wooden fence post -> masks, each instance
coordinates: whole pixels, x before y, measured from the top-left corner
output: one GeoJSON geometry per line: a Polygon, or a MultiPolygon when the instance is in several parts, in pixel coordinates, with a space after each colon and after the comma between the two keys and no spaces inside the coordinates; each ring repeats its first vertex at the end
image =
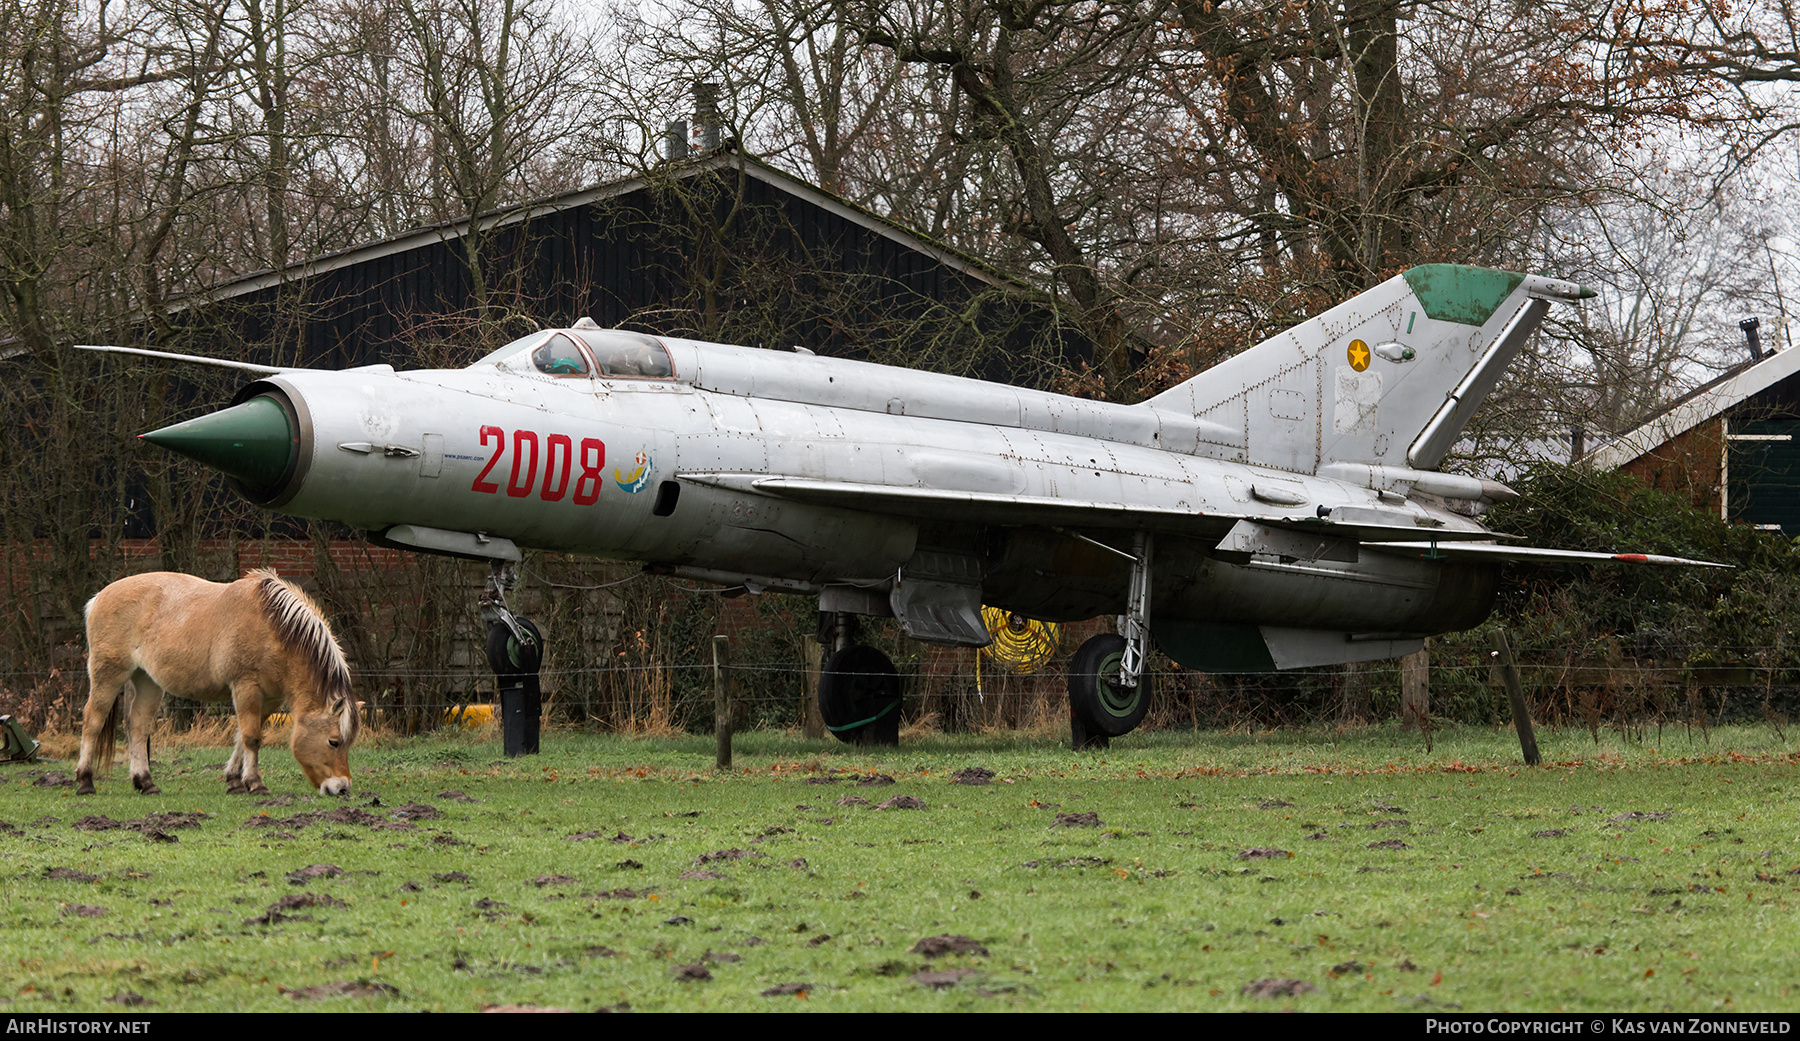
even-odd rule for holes
{"type": "Polygon", "coordinates": [[[729,655],[728,636],[715,634],[712,644],[715,685],[715,705],[716,769],[723,770],[730,769],[732,765],[732,732],[730,684],[726,675],[729,655]]]}
{"type": "Polygon", "coordinates": [[[1428,718],[1429,692],[1429,648],[1423,648],[1417,652],[1401,657],[1402,715],[1402,727],[1407,730],[1424,727],[1428,718]]]}
{"type": "Polygon", "coordinates": [[[1542,762],[1535,740],[1534,729],[1523,693],[1519,675],[1504,626],[1489,631],[1489,641],[1500,669],[1510,705],[1525,764],[1535,766],[1542,762]]]}
{"type": "Polygon", "coordinates": [[[823,648],[816,635],[809,634],[804,637],[803,653],[804,661],[802,704],[800,708],[803,736],[811,740],[822,740],[826,735],[826,729],[819,711],[817,694],[823,658],[823,648]]]}

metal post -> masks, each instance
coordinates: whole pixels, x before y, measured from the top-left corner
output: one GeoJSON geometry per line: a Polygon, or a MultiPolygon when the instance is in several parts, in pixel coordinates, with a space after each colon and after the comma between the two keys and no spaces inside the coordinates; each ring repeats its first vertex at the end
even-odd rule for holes
{"type": "Polygon", "coordinates": [[[1542,762],[1535,740],[1534,729],[1524,697],[1518,672],[1509,643],[1505,628],[1497,628],[1489,632],[1489,641],[1500,669],[1509,700],[1525,764],[1535,766],[1542,762]]]}
{"type": "Polygon", "coordinates": [[[721,770],[731,769],[732,764],[731,700],[726,670],[729,658],[728,637],[724,635],[715,635],[712,643],[715,686],[715,723],[716,755],[715,768],[721,770]]]}

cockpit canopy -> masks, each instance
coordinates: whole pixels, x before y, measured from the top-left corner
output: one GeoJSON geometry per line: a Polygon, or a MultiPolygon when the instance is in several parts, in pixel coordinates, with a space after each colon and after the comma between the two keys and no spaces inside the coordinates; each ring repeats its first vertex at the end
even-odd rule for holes
{"type": "Polygon", "coordinates": [[[594,376],[605,379],[672,379],[675,371],[667,351],[658,338],[630,331],[601,329],[591,319],[582,318],[573,329],[540,331],[515,340],[481,359],[476,364],[490,364],[507,371],[531,371],[555,377],[579,377],[594,376]]]}

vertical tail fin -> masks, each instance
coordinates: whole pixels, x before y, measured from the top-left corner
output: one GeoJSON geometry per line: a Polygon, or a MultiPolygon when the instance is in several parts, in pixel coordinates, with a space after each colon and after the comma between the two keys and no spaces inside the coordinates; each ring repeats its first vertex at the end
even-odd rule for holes
{"type": "Polygon", "coordinates": [[[1592,290],[1546,277],[1456,265],[1425,265],[1413,268],[1202,373],[1145,403],[1160,410],[1186,413],[1241,433],[1241,459],[1306,474],[1344,467],[1428,471],[1439,465],[1473,413],[1541,320],[1551,300],[1573,301],[1593,296],[1592,290]]]}

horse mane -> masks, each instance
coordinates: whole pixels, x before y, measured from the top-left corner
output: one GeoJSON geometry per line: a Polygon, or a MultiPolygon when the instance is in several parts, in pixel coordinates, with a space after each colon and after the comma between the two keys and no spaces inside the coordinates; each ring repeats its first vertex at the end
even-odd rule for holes
{"type": "Polygon", "coordinates": [[[339,694],[349,697],[352,691],[350,672],[342,650],[318,606],[300,590],[278,576],[271,567],[251,571],[246,577],[256,581],[256,591],[266,617],[283,644],[302,656],[325,701],[339,694]]]}

